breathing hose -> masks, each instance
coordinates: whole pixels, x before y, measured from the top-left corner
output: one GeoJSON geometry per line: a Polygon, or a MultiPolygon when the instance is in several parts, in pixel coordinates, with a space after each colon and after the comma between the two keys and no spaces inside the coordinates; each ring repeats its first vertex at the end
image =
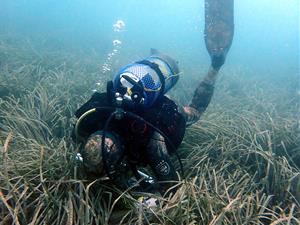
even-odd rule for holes
{"type": "Polygon", "coordinates": [[[89,115],[95,112],[96,112],[96,108],[92,108],[94,109],[91,109],[87,111],[83,114],[80,116],[75,125],[75,129],[74,127],[76,139],[79,140],[81,138],[79,134],[79,128],[80,124],[83,120],[84,119],[89,115]]]}
{"type": "Polygon", "coordinates": [[[80,140],[82,138],[79,133],[79,128],[82,121],[88,116],[93,113],[97,112],[99,110],[103,110],[101,111],[108,110],[113,111],[116,109],[113,107],[97,107],[93,108],[87,111],[80,116],[75,125],[74,131],[76,139],[80,140]]]}

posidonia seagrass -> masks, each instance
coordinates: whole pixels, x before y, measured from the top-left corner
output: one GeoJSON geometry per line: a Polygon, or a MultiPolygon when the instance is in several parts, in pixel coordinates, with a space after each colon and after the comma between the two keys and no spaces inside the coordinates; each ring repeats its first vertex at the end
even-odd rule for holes
{"type": "MultiPolygon", "coordinates": [[[[4,60],[0,67],[0,138],[1,142],[0,171],[0,224],[148,224],[152,223],[169,224],[299,224],[300,195],[299,98],[293,91],[293,78],[284,82],[267,80],[254,74],[250,78],[240,69],[234,69],[230,72],[224,72],[216,87],[216,91],[211,104],[199,122],[187,129],[186,136],[179,152],[182,157],[186,174],[177,184],[179,188],[174,196],[156,196],[160,203],[158,208],[154,210],[143,206],[131,195],[130,190],[122,193],[109,182],[99,178],[87,177],[73,160],[78,147],[70,141],[74,110],[89,97],[89,88],[98,79],[99,59],[97,55],[79,55],[35,47],[29,40],[8,41],[1,36],[0,43],[0,58],[4,60]]],[[[174,99],[186,101],[193,91],[180,92],[180,83],[171,94],[174,99]]],[[[198,80],[194,77],[191,86],[198,80]]],[[[103,91],[106,78],[103,78],[103,91]]]]}

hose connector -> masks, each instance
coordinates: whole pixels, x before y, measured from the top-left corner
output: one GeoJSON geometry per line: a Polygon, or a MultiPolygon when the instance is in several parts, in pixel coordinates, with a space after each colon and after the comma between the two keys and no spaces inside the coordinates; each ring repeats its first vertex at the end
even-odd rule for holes
{"type": "Polygon", "coordinates": [[[115,95],[115,101],[117,108],[116,106],[115,115],[115,119],[120,120],[123,118],[124,110],[121,108],[123,103],[123,97],[120,93],[116,92],[115,95]]]}

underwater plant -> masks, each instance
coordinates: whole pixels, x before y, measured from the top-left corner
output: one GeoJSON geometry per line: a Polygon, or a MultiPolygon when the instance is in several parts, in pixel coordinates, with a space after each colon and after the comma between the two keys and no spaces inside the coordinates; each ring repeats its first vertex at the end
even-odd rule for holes
{"type": "MultiPolygon", "coordinates": [[[[221,79],[211,106],[198,123],[188,128],[186,137],[179,151],[184,164],[185,176],[175,185],[179,187],[174,195],[157,196],[159,203],[157,209],[149,208],[140,203],[129,190],[122,192],[104,178],[87,177],[75,159],[78,147],[70,140],[74,111],[89,95],[88,89],[99,79],[97,72],[99,68],[98,58],[94,55],[85,56],[84,62],[79,55],[72,55],[57,51],[52,52],[34,49],[26,40],[19,48],[17,43],[1,40],[1,58],[5,58],[0,67],[0,224],[172,224],[299,224],[300,194],[300,153],[299,139],[300,135],[299,118],[299,96],[293,94],[292,86],[295,79],[282,83],[279,78],[271,83],[254,74],[250,78],[241,71],[232,70],[223,76],[229,79],[221,79]]],[[[176,99],[184,100],[185,94],[176,90],[171,93],[176,99]]]]}

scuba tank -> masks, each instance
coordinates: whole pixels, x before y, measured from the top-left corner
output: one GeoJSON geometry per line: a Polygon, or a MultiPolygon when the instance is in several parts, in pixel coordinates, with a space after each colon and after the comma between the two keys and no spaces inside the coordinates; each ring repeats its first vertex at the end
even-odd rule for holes
{"type": "Polygon", "coordinates": [[[177,82],[179,78],[179,71],[177,63],[175,60],[168,56],[160,53],[156,50],[152,50],[152,55],[148,57],[143,60],[130,64],[120,69],[118,73],[115,77],[113,83],[113,90],[123,95],[125,99],[131,101],[136,105],[142,106],[143,108],[147,108],[151,107],[154,103],[166,94],[177,82]]]}

